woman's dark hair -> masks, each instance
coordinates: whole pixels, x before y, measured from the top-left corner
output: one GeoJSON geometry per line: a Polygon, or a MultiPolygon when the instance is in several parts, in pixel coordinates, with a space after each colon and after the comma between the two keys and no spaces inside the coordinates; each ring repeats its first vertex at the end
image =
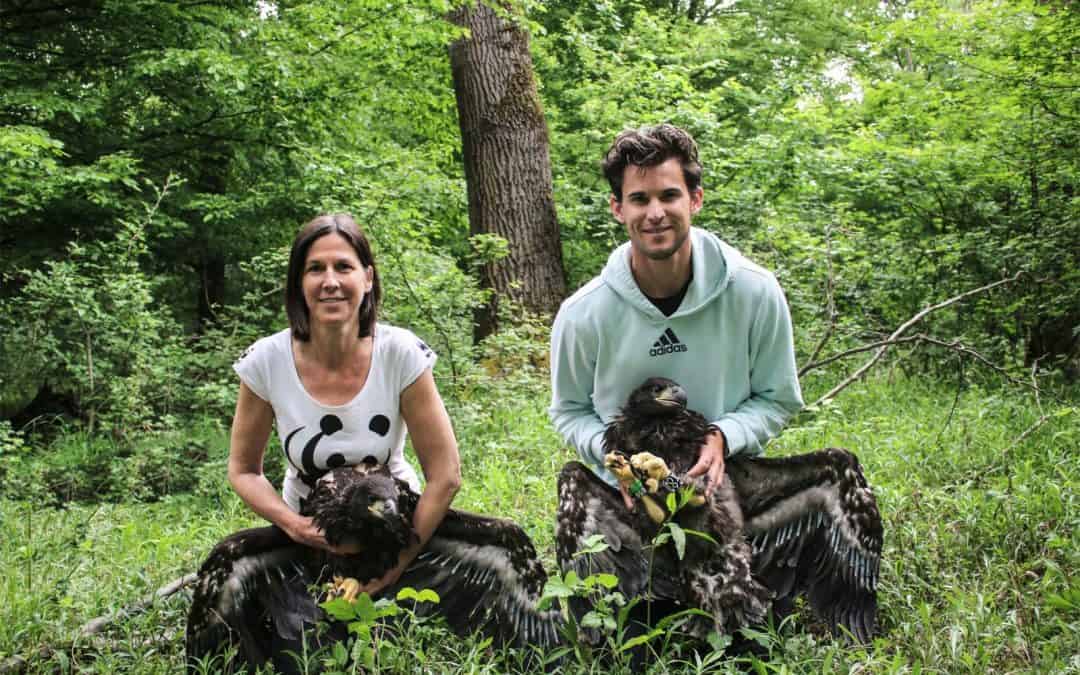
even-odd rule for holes
{"type": "Polygon", "coordinates": [[[365,295],[359,310],[359,337],[368,337],[374,333],[378,306],[381,298],[381,284],[369,242],[351,215],[343,213],[321,215],[306,223],[297,234],[292,245],[289,260],[285,293],[286,312],[293,336],[300,341],[308,341],[310,337],[309,310],[304,298],[302,280],[307,255],[315,240],[332,233],[338,234],[353,247],[362,265],[372,268],[372,289],[365,295]]]}
{"type": "Polygon", "coordinates": [[[698,159],[698,150],[694,140],[685,130],[667,123],[659,125],[624,131],[618,135],[607,152],[602,163],[603,172],[617,201],[622,201],[622,187],[626,168],[631,165],[644,168],[656,166],[673,157],[679,159],[687,189],[693,193],[701,186],[702,168],[698,159]]]}

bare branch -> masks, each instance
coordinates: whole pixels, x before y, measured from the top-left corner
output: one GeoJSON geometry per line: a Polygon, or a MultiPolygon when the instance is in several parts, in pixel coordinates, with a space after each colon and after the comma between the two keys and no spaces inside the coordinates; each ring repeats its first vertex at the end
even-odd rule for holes
{"type": "MultiPolygon", "coordinates": [[[[137,615],[145,611],[157,602],[166,599],[183,589],[194,584],[198,577],[196,573],[189,573],[161,587],[140,601],[111,613],[94,619],[83,625],[78,632],[76,641],[94,636],[115,622],[137,615]]],[[[68,651],[74,644],[63,647],[42,646],[30,657],[15,655],[0,662],[0,674],[23,672],[29,667],[31,660],[43,661],[60,651],[68,651]]]]}
{"type": "Polygon", "coordinates": [[[909,328],[923,319],[926,315],[978,294],[986,292],[999,286],[1015,282],[1022,276],[1024,272],[1018,272],[1011,277],[967,291],[937,304],[923,309],[895,330],[884,343],[867,362],[821,397],[812,405],[816,407],[833,398],[842,390],[859,379],[880,360],[892,342],[900,338],[909,328]]]}
{"type": "Polygon", "coordinates": [[[869,343],[834,354],[819,361],[808,363],[799,370],[798,374],[801,378],[806,372],[829,364],[847,357],[860,353],[873,350],[881,347],[921,341],[926,336],[920,335],[903,337],[892,340],[888,339],[881,340],[869,343]]]}
{"type": "Polygon", "coordinates": [[[100,632],[111,624],[115,622],[141,613],[160,600],[166,599],[181,590],[195,583],[197,579],[197,573],[189,573],[161,587],[140,601],[134,604],[107,615],[99,617],[88,622],[81,627],[78,634],[79,638],[85,638],[100,632]]]}

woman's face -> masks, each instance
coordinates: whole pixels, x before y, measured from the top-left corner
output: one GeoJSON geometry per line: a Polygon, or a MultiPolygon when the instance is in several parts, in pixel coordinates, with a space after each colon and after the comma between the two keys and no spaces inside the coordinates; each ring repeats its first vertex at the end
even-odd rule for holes
{"type": "Polygon", "coordinates": [[[309,321],[312,328],[317,324],[328,326],[358,323],[359,309],[365,294],[370,291],[372,284],[372,268],[363,266],[355,251],[348,241],[338,234],[333,232],[315,240],[308,251],[303,269],[302,286],[304,297],[309,313],[309,321]]]}

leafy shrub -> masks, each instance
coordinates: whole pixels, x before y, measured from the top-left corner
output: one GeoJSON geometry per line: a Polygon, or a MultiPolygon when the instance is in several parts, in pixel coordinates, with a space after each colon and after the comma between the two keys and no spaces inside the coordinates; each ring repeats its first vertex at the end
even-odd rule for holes
{"type": "Polygon", "coordinates": [[[18,340],[3,342],[4,358],[37,371],[38,380],[48,384],[54,392],[72,397],[89,430],[100,429],[118,438],[154,425],[156,409],[173,389],[170,385],[176,345],[167,337],[179,333],[167,310],[158,307],[153,296],[156,281],[140,268],[140,259],[146,254],[146,223],[121,221],[114,239],[69,243],[67,259],[47,261],[42,269],[23,270],[26,281],[20,294],[3,303],[3,330],[16,333],[18,340]]]}
{"type": "Polygon", "coordinates": [[[227,454],[227,444],[221,427],[209,420],[184,429],[147,434],[133,443],[125,442],[90,433],[84,429],[72,427],[55,438],[45,449],[34,452],[18,448],[10,455],[5,449],[5,467],[0,477],[0,494],[8,498],[24,499],[41,504],[62,505],[73,501],[92,502],[108,501],[129,502],[155,501],[167,495],[192,491],[199,484],[209,457],[220,457],[220,480],[225,476],[224,458],[227,454]]]}

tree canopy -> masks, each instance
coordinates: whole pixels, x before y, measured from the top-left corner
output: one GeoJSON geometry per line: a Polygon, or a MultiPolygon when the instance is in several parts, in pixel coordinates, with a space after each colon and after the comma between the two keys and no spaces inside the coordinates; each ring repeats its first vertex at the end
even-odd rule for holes
{"type": "MultiPolygon", "coordinates": [[[[448,48],[469,35],[450,19],[451,3],[169,1],[23,0],[0,9],[0,169],[4,377],[1,410],[11,416],[44,391],[44,410],[65,410],[85,422],[112,408],[119,419],[155,425],[178,413],[195,414],[209,403],[193,393],[229,376],[212,374],[247,339],[281,322],[278,290],[283,251],[297,225],[323,209],[352,210],[374,238],[389,277],[388,313],[435,335],[455,354],[452,370],[471,357],[469,315],[484,299],[475,278],[504,251],[495,241],[470,237],[461,141],[448,48]],[[136,392],[175,373],[176,393],[151,404],[136,392]],[[128,394],[103,394],[102,380],[130,383],[128,394]],[[141,358],[162,368],[138,374],[141,358]]],[[[1000,364],[1077,372],[1079,318],[1077,173],[1077,14],[1067,2],[993,2],[574,2],[563,0],[495,8],[531,36],[532,59],[547,127],[567,289],[574,290],[597,271],[623,233],[607,211],[607,189],[596,165],[612,137],[624,127],[671,120],[697,136],[705,169],[705,208],[698,221],[777,272],[794,310],[801,358],[828,337],[838,349],[881,338],[925,306],[1021,272],[1024,281],[933,315],[926,335],[972,345],[1000,364]]],[[[937,370],[953,357],[936,352],[918,366],[937,370]]]]}

